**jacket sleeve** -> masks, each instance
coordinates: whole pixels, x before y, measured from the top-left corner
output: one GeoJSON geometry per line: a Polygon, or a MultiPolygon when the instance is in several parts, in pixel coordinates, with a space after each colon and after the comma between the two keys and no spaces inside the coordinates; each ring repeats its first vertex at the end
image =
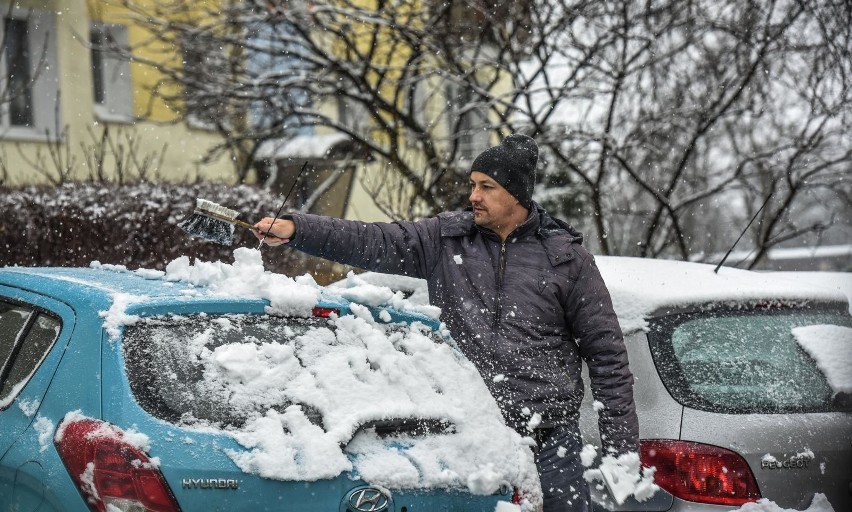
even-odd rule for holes
{"type": "Polygon", "coordinates": [[[437,259],[440,241],[440,228],[438,218],[430,218],[417,222],[367,223],[309,214],[294,214],[288,217],[297,225],[295,235],[287,245],[311,255],[376,272],[405,275],[422,278],[427,278],[437,259]]]}
{"type": "Polygon", "coordinates": [[[628,357],[621,330],[608,291],[592,256],[587,254],[582,264],[575,286],[568,299],[566,310],[568,323],[578,344],[580,353],[588,366],[593,398],[604,405],[598,416],[599,427],[604,450],[613,449],[619,454],[639,450],[639,426],[633,394],[633,377],[628,364],[628,357]]]}

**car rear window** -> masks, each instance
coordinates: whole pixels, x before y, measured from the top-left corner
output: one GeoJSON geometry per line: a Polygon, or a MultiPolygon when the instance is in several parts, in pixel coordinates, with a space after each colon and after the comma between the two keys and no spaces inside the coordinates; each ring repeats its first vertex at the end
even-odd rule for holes
{"type": "Polygon", "coordinates": [[[696,310],[660,317],[652,320],[648,337],[655,365],[666,387],[675,399],[687,407],[725,413],[827,412],[839,409],[837,396],[815,362],[797,342],[792,332],[794,328],[818,325],[852,326],[852,316],[842,307],[819,306],[805,307],[763,306],[756,308],[736,308],[711,306],[696,310]]]}
{"type": "MultiPolygon", "coordinates": [[[[176,424],[193,424],[206,423],[222,427],[239,427],[257,413],[270,409],[282,412],[292,404],[277,393],[266,396],[247,396],[240,393],[241,385],[228,380],[235,378],[280,380],[282,389],[290,382],[289,377],[280,373],[264,374],[246,359],[244,368],[236,368],[241,358],[234,350],[246,351],[247,357],[262,357],[265,366],[294,375],[303,371],[319,345],[336,345],[347,342],[348,332],[338,337],[334,323],[325,318],[290,318],[262,315],[232,315],[206,316],[146,318],[125,330],[123,346],[126,369],[132,392],[142,407],[151,415],[176,424]],[[220,363],[232,366],[224,369],[215,365],[220,363]]],[[[307,404],[299,404],[311,422],[322,427],[322,416],[307,404]]],[[[390,324],[381,326],[390,337],[411,327],[403,324],[390,324]]],[[[436,342],[444,341],[438,333],[423,327],[421,332],[436,342]]]]}

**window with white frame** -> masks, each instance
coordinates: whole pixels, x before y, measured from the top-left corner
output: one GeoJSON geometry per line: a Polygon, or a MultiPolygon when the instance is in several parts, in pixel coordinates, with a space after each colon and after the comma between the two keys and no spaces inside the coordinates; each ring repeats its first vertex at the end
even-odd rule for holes
{"type": "Polygon", "coordinates": [[[59,93],[57,74],[56,39],[54,14],[45,11],[16,8],[5,12],[0,25],[0,39],[2,46],[0,53],[0,134],[5,138],[19,138],[26,139],[56,136],[59,129],[58,109],[59,93]]]}
{"type": "Polygon", "coordinates": [[[476,100],[473,92],[454,83],[448,81],[445,86],[447,106],[447,119],[449,128],[458,143],[458,156],[463,159],[470,160],[488,147],[489,140],[488,123],[488,110],[486,105],[476,100]]]}
{"type": "Polygon", "coordinates": [[[214,130],[218,127],[229,127],[230,119],[220,92],[221,77],[228,73],[228,62],[223,48],[211,42],[209,38],[204,36],[198,36],[193,38],[185,38],[182,44],[183,72],[182,81],[185,119],[190,127],[201,129],[214,130]]]}
{"type": "Polygon", "coordinates": [[[133,120],[133,101],[129,62],[127,58],[128,38],[127,26],[101,23],[97,22],[91,25],[90,30],[91,61],[93,85],[93,95],[95,112],[98,117],[105,120],[122,121],[133,120]]]}

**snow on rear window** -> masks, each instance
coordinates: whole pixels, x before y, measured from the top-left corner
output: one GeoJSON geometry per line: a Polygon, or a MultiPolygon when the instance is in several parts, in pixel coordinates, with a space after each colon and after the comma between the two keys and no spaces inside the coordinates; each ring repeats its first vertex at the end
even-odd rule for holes
{"type": "Polygon", "coordinates": [[[227,453],[243,471],[279,480],[317,480],[349,471],[372,484],[392,488],[454,487],[485,495],[497,491],[501,484],[537,488],[537,478],[532,456],[523,439],[504,424],[498,408],[474,366],[449,345],[439,341],[437,334],[420,324],[386,324],[365,316],[348,315],[330,320],[230,314],[224,317],[158,318],[143,320],[127,331],[124,347],[130,379],[136,396],[146,409],[168,420],[191,427],[214,428],[233,437],[248,450],[227,453]],[[374,425],[409,419],[430,421],[433,427],[428,434],[407,429],[389,432],[374,425]]]}
{"type": "Polygon", "coordinates": [[[816,364],[826,377],[829,384],[835,393],[852,393],[852,328],[838,325],[812,325],[793,328],[792,333],[799,345],[815,360],[816,364]]]}

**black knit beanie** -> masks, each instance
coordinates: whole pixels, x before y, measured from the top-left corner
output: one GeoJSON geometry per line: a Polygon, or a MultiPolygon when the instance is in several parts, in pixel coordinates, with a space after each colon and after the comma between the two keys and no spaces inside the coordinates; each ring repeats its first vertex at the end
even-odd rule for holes
{"type": "Polygon", "coordinates": [[[530,137],[519,134],[507,136],[499,145],[484,150],[474,161],[471,167],[471,172],[476,171],[488,175],[500,184],[526,208],[531,208],[536,175],[536,166],[539,152],[536,142],[530,137]]]}

